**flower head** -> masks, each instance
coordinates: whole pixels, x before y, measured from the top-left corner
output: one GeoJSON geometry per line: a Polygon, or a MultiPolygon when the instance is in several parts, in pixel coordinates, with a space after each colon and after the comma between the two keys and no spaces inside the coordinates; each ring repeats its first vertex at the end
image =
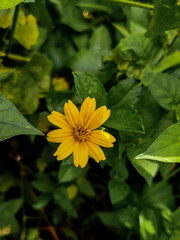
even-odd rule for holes
{"type": "Polygon", "coordinates": [[[113,144],[116,140],[112,135],[107,132],[100,130],[94,130],[101,126],[110,116],[110,109],[109,111],[105,105],[97,109],[96,108],[96,102],[94,98],[87,97],[82,104],[79,112],[78,108],[69,100],[64,106],[64,111],[65,115],[58,112],[54,111],[48,116],[48,120],[52,123],[60,128],[52,131],[47,134],[47,140],[52,142],[61,143],[53,156],[57,156],[57,160],[62,160],[69,156],[72,152],[75,166],[85,167],[88,161],[88,155],[92,158],[97,162],[99,162],[106,159],[103,151],[100,146],[107,147],[113,147],[113,144]]]}

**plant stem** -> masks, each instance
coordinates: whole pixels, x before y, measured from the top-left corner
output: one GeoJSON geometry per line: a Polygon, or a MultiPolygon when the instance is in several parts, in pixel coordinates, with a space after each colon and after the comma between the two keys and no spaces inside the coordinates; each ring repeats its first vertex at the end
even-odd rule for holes
{"type": "Polygon", "coordinates": [[[168,175],[165,179],[165,181],[169,180],[170,179],[180,172],[180,167],[179,167],[176,169],[168,175]]]}
{"type": "Polygon", "coordinates": [[[111,1],[120,3],[133,6],[143,8],[145,9],[152,10],[154,9],[154,6],[153,5],[139,2],[135,2],[130,0],[109,0],[111,1]]]}
{"type": "Polygon", "coordinates": [[[10,51],[12,44],[14,34],[15,30],[18,17],[20,8],[20,4],[18,4],[15,9],[15,11],[13,19],[13,23],[10,35],[8,46],[6,52],[6,56],[7,58],[10,51]]]}
{"type": "Polygon", "coordinates": [[[7,58],[8,57],[8,59],[10,59],[14,61],[21,62],[29,62],[31,59],[29,57],[25,57],[15,54],[8,54],[8,56],[7,55],[6,57],[6,53],[2,51],[0,51],[0,58],[7,58]]]}

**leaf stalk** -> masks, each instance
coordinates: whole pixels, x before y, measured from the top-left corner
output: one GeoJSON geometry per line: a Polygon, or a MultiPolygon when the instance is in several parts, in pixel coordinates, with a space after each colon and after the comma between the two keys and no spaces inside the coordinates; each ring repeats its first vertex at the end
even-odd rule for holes
{"type": "Polygon", "coordinates": [[[145,8],[143,9],[153,10],[154,8],[154,6],[153,5],[139,2],[135,2],[130,0],[109,0],[111,1],[120,3],[136,7],[145,8]]]}

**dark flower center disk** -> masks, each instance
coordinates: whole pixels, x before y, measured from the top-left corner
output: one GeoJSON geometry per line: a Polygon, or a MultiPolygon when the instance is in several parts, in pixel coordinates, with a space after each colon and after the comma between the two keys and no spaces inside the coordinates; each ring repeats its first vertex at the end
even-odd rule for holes
{"type": "Polygon", "coordinates": [[[85,129],[83,125],[79,125],[74,131],[74,135],[75,139],[79,141],[84,142],[84,141],[89,139],[89,136],[90,130],[86,128],[85,129]]]}

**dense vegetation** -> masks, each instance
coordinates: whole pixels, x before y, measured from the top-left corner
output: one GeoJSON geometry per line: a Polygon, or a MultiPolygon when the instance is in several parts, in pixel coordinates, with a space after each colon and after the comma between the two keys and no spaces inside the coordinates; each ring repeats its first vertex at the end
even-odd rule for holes
{"type": "Polygon", "coordinates": [[[180,211],[178,202],[180,194],[180,179],[178,179],[180,156],[180,0],[131,1],[120,0],[0,0],[0,145],[0,240],[27,240],[58,240],[67,239],[80,240],[105,239],[180,240],[180,211]],[[96,99],[97,107],[106,106],[111,110],[111,115],[102,128],[117,138],[113,148],[103,148],[107,159],[97,164],[91,157],[85,168],[75,167],[72,155],[63,161],[58,161],[53,155],[59,145],[47,141],[46,134],[55,128],[46,118],[53,111],[64,112],[63,106],[69,99],[79,108],[84,100],[88,96],[96,99]]]}

